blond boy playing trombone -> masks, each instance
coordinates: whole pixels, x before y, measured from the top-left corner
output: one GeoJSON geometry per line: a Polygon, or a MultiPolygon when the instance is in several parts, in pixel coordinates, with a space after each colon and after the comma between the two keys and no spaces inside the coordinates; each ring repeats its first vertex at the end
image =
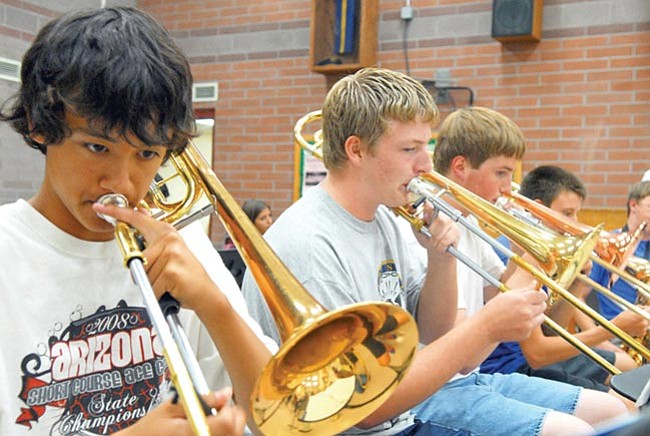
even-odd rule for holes
{"type": "MultiPolygon", "coordinates": [[[[283,213],[265,235],[271,247],[317,300],[330,309],[363,301],[389,301],[408,310],[416,317],[423,346],[416,354],[413,366],[393,395],[375,412],[346,433],[353,434],[407,435],[446,434],[574,434],[590,431],[590,424],[625,412],[623,405],[607,395],[541,379],[510,382],[511,376],[480,376],[474,369],[501,340],[522,340],[541,323],[546,305],[544,296],[531,288],[499,295],[465,321],[454,326],[459,297],[466,289],[456,286],[456,263],[447,252],[447,247],[458,244],[458,232],[444,216],[428,213],[426,219],[431,238],[419,240],[428,254],[426,265],[411,252],[393,213],[387,208],[405,205],[409,199],[407,186],[412,179],[433,169],[427,147],[438,113],[431,96],[420,83],[400,73],[384,69],[368,68],[340,80],[328,93],[323,108],[323,157],[328,173],[324,180],[283,213]]],[[[249,275],[244,280],[243,289],[251,312],[268,334],[277,335],[272,317],[249,275]]]]}

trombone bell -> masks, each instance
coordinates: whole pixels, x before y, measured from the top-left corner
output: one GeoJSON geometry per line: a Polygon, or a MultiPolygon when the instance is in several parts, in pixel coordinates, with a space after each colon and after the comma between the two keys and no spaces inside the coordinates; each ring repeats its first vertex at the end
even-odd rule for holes
{"type": "Polygon", "coordinates": [[[418,343],[417,325],[409,313],[397,306],[387,303],[364,303],[352,305],[328,312],[313,298],[274,253],[238,204],[221,183],[191,141],[182,153],[170,156],[170,161],[179,177],[187,187],[185,196],[174,201],[174,205],[158,204],[157,195],[151,195],[156,207],[164,212],[163,219],[172,224],[187,223],[195,213],[197,203],[206,201],[213,206],[261,291],[273,316],[282,340],[280,350],[268,362],[257,380],[250,400],[253,420],[262,433],[270,435],[335,434],[353,426],[375,410],[389,397],[412,363],[418,343]]]}
{"type": "Polygon", "coordinates": [[[374,410],[376,402],[384,402],[402,378],[414,355],[414,350],[410,345],[412,338],[417,337],[417,328],[399,307],[387,303],[360,303],[325,313],[309,324],[296,330],[265,368],[257,383],[253,400],[254,419],[262,429],[274,429],[268,434],[282,434],[298,432],[318,435],[332,434],[330,426],[318,425],[327,419],[339,415],[339,419],[348,423],[342,427],[352,427],[359,419],[349,420],[343,413],[347,407],[356,410],[359,416],[366,416],[374,410]]]}

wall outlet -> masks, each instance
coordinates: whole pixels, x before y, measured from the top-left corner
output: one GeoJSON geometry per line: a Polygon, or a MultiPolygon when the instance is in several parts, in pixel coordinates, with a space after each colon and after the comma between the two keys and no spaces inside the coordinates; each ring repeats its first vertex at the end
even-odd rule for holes
{"type": "Polygon", "coordinates": [[[411,6],[403,6],[400,11],[400,18],[405,21],[410,21],[413,17],[413,7],[411,6]]]}

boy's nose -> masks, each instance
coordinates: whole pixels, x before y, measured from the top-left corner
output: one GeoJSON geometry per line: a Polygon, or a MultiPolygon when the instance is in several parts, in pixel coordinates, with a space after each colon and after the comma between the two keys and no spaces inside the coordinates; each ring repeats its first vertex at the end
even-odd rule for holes
{"type": "Polygon", "coordinates": [[[133,189],[133,184],[131,180],[131,169],[128,163],[114,163],[107,168],[100,182],[101,187],[111,192],[123,195],[132,200],[134,194],[133,189]]]}
{"type": "Polygon", "coordinates": [[[417,164],[416,172],[419,174],[428,173],[433,170],[432,160],[428,150],[424,149],[422,152],[417,164]]]}
{"type": "Polygon", "coordinates": [[[509,178],[508,180],[504,181],[501,186],[500,189],[500,193],[503,194],[511,194],[512,188],[512,182],[509,178]]]}

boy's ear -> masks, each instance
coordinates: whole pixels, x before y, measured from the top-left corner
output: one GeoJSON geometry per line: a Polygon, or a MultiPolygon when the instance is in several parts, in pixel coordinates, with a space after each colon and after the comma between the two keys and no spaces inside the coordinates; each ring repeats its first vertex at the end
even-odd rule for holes
{"type": "MultiPolygon", "coordinates": [[[[29,136],[32,140],[42,145],[45,141],[45,139],[44,135],[35,133],[30,133],[29,136]]],[[[29,112],[26,108],[25,110],[27,114],[27,119],[29,131],[33,131],[33,126],[29,112]]]]}
{"type": "Polygon", "coordinates": [[[363,155],[364,147],[360,138],[355,135],[350,135],[346,140],[344,144],[345,152],[349,161],[353,163],[357,163],[363,155]]]}
{"type": "Polygon", "coordinates": [[[632,209],[636,207],[638,203],[636,199],[630,199],[627,205],[630,211],[632,211],[632,209]]]}
{"type": "Polygon", "coordinates": [[[450,169],[450,175],[453,175],[453,177],[460,180],[464,180],[466,176],[468,171],[471,167],[470,162],[464,157],[466,156],[458,155],[451,160],[450,169]]]}
{"type": "Polygon", "coordinates": [[[32,140],[42,145],[45,141],[45,139],[44,135],[35,133],[30,133],[29,136],[32,140]]]}

